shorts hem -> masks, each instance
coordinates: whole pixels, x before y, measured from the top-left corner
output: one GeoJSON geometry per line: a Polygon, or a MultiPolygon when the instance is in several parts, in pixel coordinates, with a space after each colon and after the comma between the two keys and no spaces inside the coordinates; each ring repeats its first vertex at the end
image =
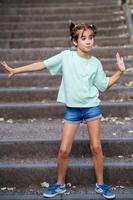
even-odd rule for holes
{"type": "Polygon", "coordinates": [[[76,124],[80,124],[82,122],[80,121],[71,121],[64,119],[64,123],[76,124]]]}
{"type": "Polygon", "coordinates": [[[89,119],[84,119],[86,122],[93,121],[97,119],[98,119],[102,118],[102,114],[101,114],[97,116],[89,119]]]}

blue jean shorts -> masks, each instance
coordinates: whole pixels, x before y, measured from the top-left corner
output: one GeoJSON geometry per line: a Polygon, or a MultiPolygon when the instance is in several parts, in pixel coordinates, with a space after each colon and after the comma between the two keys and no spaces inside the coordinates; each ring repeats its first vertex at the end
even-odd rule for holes
{"type": "Polygon", "coordinates": [[[77,124],[84,121],[87,122],[92,121],[98,119],[102,117],[102,114],[100,106],[90,107],[84,108],[80,108],[68,107],[66,106],[64,114],[64,122],[69,123],[76,123],[74,124],[78,123],[77,124]]]}

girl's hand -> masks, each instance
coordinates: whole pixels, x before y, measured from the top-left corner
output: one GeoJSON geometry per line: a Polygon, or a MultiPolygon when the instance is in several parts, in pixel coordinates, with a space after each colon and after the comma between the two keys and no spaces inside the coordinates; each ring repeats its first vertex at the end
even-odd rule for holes
{"type": "Polygon", "coordinates": [[[4,61],[5,62],[1,62],[1,66],[2,64],[7,71],[8,73],[9,78],[10,77],[12,76],[15,75],[15,70],[7,65],[8,64],[4,61]]]}
{"type": "Polygon", "coordinates": [[[117,64],[118,67],[121,72],[124,72],[126,68],[124,62],[123,57],[120,56],[118,52],[117,52],[116,56],[117,64]]]}

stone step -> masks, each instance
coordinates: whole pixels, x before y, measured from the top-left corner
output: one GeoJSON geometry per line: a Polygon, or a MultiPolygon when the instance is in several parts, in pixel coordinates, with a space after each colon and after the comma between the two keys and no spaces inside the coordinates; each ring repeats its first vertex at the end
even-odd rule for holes
{"type": "MultiPolygon", "coordinates": [[[[0,38],[6,39],[9,38],[38,38],[38,37],[40,38],[57,37],[57,35],[62,38],[63,37],[70,37],[69,28],[66,29],[60,29],[62,30],[56,29],[44,29],[38,30],[34,29],[30,30],[24,29],[26,30],[8,30],[0,31],[0,38]]],[[[97,36],[120,36],[128,34],[126,26],[123,26],[119,28],[100,28],[100,26],[97,30],[97,36]]]]}
{"type": "Polygon", "coordinates": [[[81,14],[74,14],[76,15],[70,14],[69,16],[65,14],[66,15],[61,14],[53,15],[49,14],[51,15],[7,15],[5,16],[1,15],[0,18],[0,22],[15,22],[17,21],[21,22],[19,23],[24,22],[43,21],[41,22],[46,21],[65,21],[65,20],[67,21],[71,19],[72,21],[79,20],[87,21],[88,19],[91,20],[97,20],[101,19],[106,18],[109,20],[119,19],[123,19],[125,18],[122,13],[113,13],[115,14],[109,13],[109,14],[107,13],[103,14],[105,13],[95,14],[95,16],[92,12],[92,14],[85,14],[79,15],[81,14]]]}
{"type": "MultiPolygon", "coordinates": [[[[60,38],[31,38],[11,39],[0,39],[0,47],[3,48],[31,48],[54,47],[70,47],[72,43],[70,40],[70,39],[62,37],[63,38],[58,37],[60,38]]],[[[95,40],[96,46],[114,46],[128,44],[129,42],[129,37],[125,35],[126,36],[120,36],[122,35],[115,37],[111,36],[105,37],[96,37],[95,40]]]]}
{"type": "MultiPolygon", "coordinates": [[[[90,189],[91,188],[85,187],[80,187],[80,191],[79,188],[78,186],[77,189],[78,191],[75,191],[75,185],[73,190],[73,187],[72,189],[70,188],[66,194],[51,198],[53,199],[51,200],[60,200],[58,199],[67,200],[103,200],[103,197],[95,193],[97,192],[94,191],[94,187],[90,189]]],[[[42,195],[44,190],[44,189],[41,188],[40,190],[35,187],[32,186],[27,189],[28,190],[24,190],[22,189],[21,191],[16,189],[14,189],[16,193],[16,190],[18,194],[17,194],[13,192],[11,193],[9,192],[5,194],[5,193],[0,195],[0,200],[37,200],[42,200],[44,199],[42,195]],[[26,193],[27,191],[27,195],[26,193]]],[[[133,193],[132,188],[121,186],[117,186],[115,189],[115,193],[117,197],[117,200],[123,200],[127,199],[128,200],[132,200],[133,193]],[[123,189],[124,187],[124,191],[123,189]]],[[[8,191],[8,188],[7,189],[8,191]]]]}
{"type": "MultiPolygon", "coordinates": [[[[58,93],[58,87],[45,87],[41,88],[35,87],[18,88],[20,87],[15,88],[9,87],[8,88],[2,87],[4,88],[0,88],[0,101],[1,103],[12,102],[41,102],[39,103],[46,102],[44,103],[51,101],[51,100],[55,101],[58,93]]],[[[105,93],[100,93],[100,99],[103,100],[107,100],[111,102],[120,101],[133,101],[133,87],[117,86],[119,87],[114,87],[106,91],[106,96],[105,93]]]]}
{"type": "Polygon", "coordinates": [[[132,103],[133,99],[133,88],[131,87],[129,87],[125,86],[127,87],[120,86],[116,86],[118,87],[113,87],[106,91],[106,95],[105,93],[100,93],[100,99],[105,101],[108,100],[109,102],[122,101],[131,101],[132,103]]]}
{"type": "MultiPolygon", "coordinates": [[[[68,30],[69,26],[69,21],[67,22],[68,21],[56,22],[58,23],[54,22],[49,22],[45,21],[43,22],[31,22],[33,23],[27,22],[20,22],[22,23],[16,22],[1,22],[0,25],[0,29],[5,29],[10,30],[17,29],[15,30],[30,29],[44,29],[44,27],[47,29],[56,29],[54,28],[62,29],[67,28],[68,30]]],[[[106,20],[101,20],[97,21],[99,20],[94,21],[93,19],[93,24],[95,24],[97,28],[104,27],[104,28],[106,27],[110,28],[111,27],[119,27],[125,25],[125,19],[121,19],[113,20],[110,21],[105,19],[106,20]]],[[[75,23],[82,23],[82,21],[75,21],[75,23]]],[[[92,21],[88,20],[90,21],[86,22],[92,24],[92,21]]]]}
{"type": "MultiPolygon", "coordinates": [[[[35,2],[31,4],[31,2],[29,3],[21,2],[17,3],[19,2],[14,3],[10,2],[8,4],[8,8],[9,6],[12,7],[19,7],[21,4],[21,7],[31,7],[29,8],[34,7],[58,7],[56,6],[60,7],[65,6],[63,7],[68,6],[85,6],[83,5],[90,6],[94,6],[94,2],[89,1],[85,2],[84,3],[80,1],[75,2],[71,1],[73,2],[69,1],[70,2],[66,1],[68,2],[56,2],[54,1],[50,3],[51,2],[45,2],[45,1],[41,3],[40,2],[36,3],[38,2],[35,2]]],[[[104,5],[119,6],[117,2],[118,1],[109,1],[111,2],[104,1],[104,3],[103,1],[104,5]]],[[[101,3],[102,2],[99,1],[95,2],[95,6],[101,5],[101,3]]],[[[7,5],[7,3],[3,4],[5,3],[1,4],[2,7],[6,7],[7,5]]]]}
{"type": "MultiPolygon", "coordinates": [[[[54,147],[54,153],[58,152],[59,132],[59,126],[62,127],[62,123],[57,119],[53,121],[43,121],[39,122],[35,120],[27,123],[21,121],[12,123],[6,122],[1,122],[1,132],[4,137],[1,136],[3,141],[0,142],[1,152],[0,150],[1,156],[0,173],[5,181],[0,182],[1,187],[6,185],[11,186],[23,187],[32,184],[39,184],[44,181],[48,182],[52,182],[56,177],[56,158],[44,159],[43,154],[47,155],[44,146],[43,148],[44,143],[46,148],[54,147]],[[51,138],[51,141],[46,141],[46,137],[47,138],[51,138]],[[13,179],[11,174],[18,178],[13,179]],[[48,176],[50,172],[50,176],[45,177],[46,173],[48,176]],[[13,156],[10,160],[8,156],[13,156]],[[36,154],[39,158],[35,159],[36,154]],[[27,138],[31,138],[28,142],[27,138]],[[41,141],[44,137],[45,141],[41,141]],[[43,180],[39,179],[43,176],[43,180]],[[19,135],[18,132],[18,127],[19,125],[19,135]],[[37,140],[34,140],[36,136],[37,140]],[[35,155],[33,151],[36,151],[35,155]],[[15,158],[13,155],[15,152],[15,158]],[[2,159],[2,153],[4,157],[2,159]],[[32,176],[30,173],[32,170],[32,176]],[[47,178],[51,176],[51,179],[47,178]],[[21,179],[20,174],[23,178],[21,179]],[[19,149],[17,152],[17,147],[19,149]],[[31,135],[32,128],[33,130],[31,135]],[[13,139],[14,136],[15,142],[13,139]],[[28,150],[31,149],[31,152],[28,150]],[[28,155],[30,158],[29,160],[28,155]]],[[[105,119],[102,126],[102,133],[104,130],[104,137],[102,134],[102,138],[103,149],[106,155],[110,156],[110,153],[115,156],[111,159],[107,158],[105,164],[106,168],[105,172],[108,174],[109,173],[117,174],[116,168],[120,170],[122,174],[126,177],[125,181],[127,181],[131,185],[132,177],[131,179],[130,168],[132,168],[132,159],[130,158],[132,151],[132,137],[128,139],[128,137],[132,136],[132,133],[128,133],[129,129],[132,128],[132,120],[124,120],[120,121],[120,119],[112,118],[112,120],[108,121],[105,119]],[[112,137],[116,137],[117,134],[113,135],[109,133],[109,126],[111,132],[117,129],[121,132],[120,134],[120,138],[113,139],[112,137]],[[129,170],[129,174],[130,178],[128,176],[126,170],[129,170]],[[112,139],[107,139],[108,136],[112,139]],[[106,142],[108,143],[106,147],[106,142]],[[123,145],[123,150],[121,149],[123,145]]],[[[91,162],[87,159],[82,157],[82,153],[86,151],[87,147],[87,136],[84,124],[81,125],[79,130],[80,136],[78,133],[77,138],[83,138],[85,139],[81,141],[76,139],[74,142],[69,166],[69,170],[74,170],[67,173],[69,174],[73,173],[75,177],[79,177],[75,174],[78,169],[82,171],[83,170],[85,175],[87,172],[87,178],[88,176],[87,169],[93,171],[93,167],[91,162]],[[80,158],[73,157],[74,153],[79,153],[80,158]],[[74,167],[71,163],[75,163],[74,167]],[[81,144],[81,150],[79,147],[81,144]],[[84,138],[84,133],[86,137],[84,138]]],[[[108,179],[109,175],[105,175],[105,179],[111,184],[119,185],[128,184],[121,179],[121,178],[114,182],[112,180],[108,179]],[[116,181],[120,180],[119,183],[116,181]]],[[[83,178],[83,185],[87,185],[89,179],[91,184],[95,182],[90,176],[88,180],[87,180],[83,178]]],[[[68,181],[74,184],[78,184],[71,179],[67,175],[67,181],[68,181]]],[[[50,154],[51,148],[50,150],[46,149],[50,154]]],[[[93,176],[93,172],[89,174],[93,176]]]]}
{"type": "MultiPolygon", "coordinates": [[[[43,144],[44,140],[46,145],[48,141],[48,143],[54,144],[52,143],[58,141],[61,139],[61,134],[64,123],[63,122],[63,114],[62,112],[62,116],[59,120],[59,118],[54,119],[52,118],[48,118],[38,119],[34,118],[25,120],[20,119],[15,120],[11,119],[7,120],[3,118],[0,118],[0,140],[3,145],[6,143],[13,144],[17,146],[17,144],[22,142],[23,144],[25,143],[24,147],[26,147],[26,141],[30,141],[34,143],[38,143],[39,145],[43,144]]],[[[125,145],[130,139],[132,142],[133,134],[133,116],[131,117],[122,117],[124,118],[118,117],[105,117],[107,118],[102,117],[101,122],[101,138],[104,145],[104,141],[110,141],[112,144],[114,139],[114,145],[117,143],[116,140],[120,140],[119,141],[121,145],[121,139],[125,145]],[[125,144],[124,142],[125,139],[125,144]]],[[[75,137],[74,141],[79,141],[84,140],[88,141],[88,137],[86,124],[84,123],[80,123],[80,126],[75,137]]],[[[118,154],[115,150],[115,149],[110,150],[112,151],[107,151],[106,154],[107,156],[118,154]],[[114,150],[114,154],[113,153],[109,154],[114,150]]],[[[127,147],[125,150],[121,150],[122,155],[127,156],[130,152],[127,147]]],[[[1,155],[2,153],[7,148],[2,148],[4,149],[0,151],[1,155]]],[[[11,154],[15,153],[14,151],[10,151],[11,154]]],[[[32,148],[31,151],[35,151],[32,148]]]]}
{"type": "MultiPolygon", "coordinates": [[[[52,76],[51,77],[50,73],[42,72],[40,73],[31,73],[19,74],[11,78],[10,78],[5,74],[0,74],[0,87],[35,87],[55,87],[59,86],[59,85],[61,81],[61,77],[60,75],[52,76]]],[[[131,72],[125,72],[125,74],[120,78],[119,83],[121,85],[127,86],[131,86],[130,83],[132,80],[133,74],[132,70],[131,72]]],[[[113,75],[114,72],[108,72],[107,74],[109,77],[113,75]]]]}
{"type": "MultiPolygon", "coordinates": [[[[28,119],[36,118],[40,119],[45,118],[62,118],[63,116],[64,105],[60,104],[52,101],[48,103],[43,102],[39,103],[41,102],[32,103],[31,102],[23,103],[1,103],[0,106],[0,118],[11,119],[28,119]]],[[[133,112],[133,106],[132,102],[102,102],[101,107],[102,105],[103,115],[107,117],[109,116],[116,117],[131,117],[133,112]]]]}
{"type": "MultiPolygon", "coordinates": [[[[16,141],[18,140],[12,141],[1,141],[0,144],[0,163],[5,163],[12,162],[10,163],[17,162],[24,162],[24,160],[27,162],[32,159],[40,161],[46,159],[46,160],[50,158],[56,158],[57,156],[60,144],[60,139],[56,139],[58,140],[38,140],[30,141],[32,140],[20,141],[16,141]]],[[[117,138],[117,136],[114,140],[114,138],[110,139],[103,139],[101,140],[103,152],[105,157],[112,157],[117,158],[120,160],[125,157],[131,159],[133,157],[132,150],[133,138],[117,138]]],[[[87,139],[81,139],[79,140],[75,139],[72,146],[71,155],[73,157],[84,158],[91,157],[91,151],[89,145],[90,145],[87,139]]]]}
{"type": "MultiPolygon", "coordinates": [[[[84,5],[81,1],[77,2],[71,2],[57,3],[59,2],[55,3],[57,2],[49,3],[38,3],[34,4],[28,3],[15,3],[17,4],[13,3],[9,3],[8,2],[8,7],[15,8],[19,8],[19,5],[21,5],[21,8],[26,7],[30,8],[34,7],[38,8],[47,7],[69,7],[67,6],[74,7],[72,6],[77,7],[82,7],[86,5],[87,6],[94,6],[94,3],[90,2],[86,2],[84,5]]],[[[113,6],[119,7],[119,6],[117,2],[113,3],[115,2],[106,2],[105,1],[104,6],[106,5],[107,7],[108,5],[113,6]]],[[[101,6],[101,4],[102,3],[99,2],[95,3],[95,6],[101,6]]],[[[1,6],[6,8],[6,6],[7,4],[1,4],[1,6]]]]}
{"type": "Polygon", "coordinates": [[[81,6],[75,6],[77,5],[70,7],[69,5],[64,7],[65,6],[59,7],[42,7],[38,8],[38,7],[27,8],[27,7],[23,9],[24,8],[19,7],[15,8],[9,7],[3,8],[5,7],[1,7],[0,10],[1,15],[3,15],[8,12],[8,15],[18,15],[22,14],[29,15],[34,14],[32,15],[39,14],[54,14],[58,13],[62,14],[65,13],[71,14],[78,13],[82,14],[81,13],[87,14],[86,13],[102,12],[104,11],[105,13],[110,12],[114,13],[115,12],[119,12],[121,10],[120,7],[116,7],[116,5],[105,5],[94,6],[96,5],[90,6],[86,6],[86,4],[81,6]]]}
{"type": "MultiPolygon", "coordinates": [[[[60,3],[78,3],[80,2],[81,4],[81,1],[79,0],[54,0],[54,3],[57,3],[55,4],[60,3]]],[[[35,5],[39,3],[43,3],[44,5],[44,3],[53,4],[53,0],[45,0],[45,3],[44,0],[40,0],[36,1],[37,0],[32,0],[32,4],[36,3],[35,4],[35,5]]],[[[16,0],[11,0],[13,1],[7,0],[1,0],[1,3],[2,5],[7,4],[15,4],[13,3],[17,4],[16,3],[18,4],[18,1],[16,0]]],[[[23,3],[27,4],[31,4],[31,1],[29,0],[20,0],[19,3],[19,4],[23,4],[23,3]]],[[[106,0],[101,0],[103,1],[99,0],[95,0],[95,3],[102,3],[100,2],[104,3],[108,3],[108,1],[106,0]]],[[[82,2],[82,4],[87,3],[88,3],[88,0],[83,0],[82,2]]],[[[110,0],[112,1],[110,2],[115,4],[116,2],[116,0],[110,0]]],[[[89,3],[94,3],[94,2],[93,0],[89,0],[89,3]]]]}
{"type": "MultiPolygon", "coordinates": [[[[26,49],[27,48],[17,49],[0,49],[0,60],[3,60],[8,61],[8,60],[12,61],[17,60],[15,61],[24,60],[45,60],[45,59],[55,55],[58,53],[59,53],[64,50],[67,50],[64,48],[58,48],[54,47],[56,48],[33,48],[35,49],[30,48],[26,49]]],[[[95,47],[93,50],[93,55],[99,58],[99,59],[104,58],[114,58],[116,57],[116,53],[118,52],[123,56],[126,58],[130,57],[130,59],[132,58],[133,46],[131,45],[124,46],[108,47],[95,47]]]]}
{"type": "MultiPolygon", "coordinates": [[[[0,166],[0,177],[1,175],[0,183],[1,187],[3,187],[8,184],[8,186],[26,187],[32,184],[41,185],[39,184],[45,181],[49,183],[54,182],[52,181],[56,180],[57,172],[56,158],[51,160],[51,158],[47,160],[29,160],[26,162],[23,160],[17,162],[19,163],[13,161],[13,163],[9,161],[6,163],[1,163],[0,166]]],[[[119,185],[130,186],[133,182],[133,175],[132,173],[133,163],[132,159],[127,158],[129,159],[123,158],[124,159],[114,158],[106,158],[105,165],[105,171],[104,175],[106,182],[108,182],[111,186],[112,184],[119,185]]],[[[83,186],[90,184],[95,184],[95,180],[94,169],[92,162],[90,159],[82,158],[72,158],[72,156],[69,160],[68,171],[67,170],[66,182],[69,182],[75,185],[79,184],[83,186]]]]}

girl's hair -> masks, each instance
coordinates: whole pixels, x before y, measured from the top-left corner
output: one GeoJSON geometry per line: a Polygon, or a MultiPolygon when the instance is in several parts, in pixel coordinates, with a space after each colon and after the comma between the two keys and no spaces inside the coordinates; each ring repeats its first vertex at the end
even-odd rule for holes
{"type": "Polygon", "coordinates": [[[70,27],[69,25],[70,32],[71,40],[73,40],[77,41],[78,39],[79,31],[82,30],[83,30],[82,34],[83,34],[85,30],[90,29],[92,30],[94,38],[96,34],[96,29],[95,25],[91,25],[86,23],[79,24],[75,24],[72,22],[70,22],[70,27]]]}

